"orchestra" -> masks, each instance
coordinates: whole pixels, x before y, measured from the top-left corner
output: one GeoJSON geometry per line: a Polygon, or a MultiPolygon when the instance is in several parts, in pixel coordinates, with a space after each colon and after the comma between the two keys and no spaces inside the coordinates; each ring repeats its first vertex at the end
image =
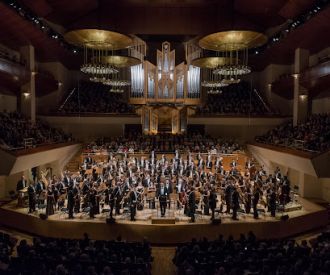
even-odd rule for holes
{"type": "MultiPolygon", "coordinates": [[[[209,153],[206,155],[189,153],[185,156],[176,151],[174,155],[162,155],[158,159],[154,151],[149,157],[145,156],[138,157],[133,154],[110,154],[103,162],[88,154],[83,160],[80,171],[73,173],[66,171],[58,178],[54,176],[48,179],[43,177],[28,187],[29,211],[34,213],[36,205],[43,204],[46,199],[46,215],[50,216],[59,211],[66,205],[69,219],[74,218],[74,213],[85,212],[92,219],[104,209],[108,207],[109,218],[113,219],[126,211],[130,213],[131,221],[135,221],[137,211],[142,211],[146,208],[152,209],[159,208],[161,218],[166,216],[166,209],[171,207],[171,201],[176,211],[182,211],[194,223],[197,213],[209,216],[211,220],[215,219],[215,213],[223,213],[232,214],[232,220],[238,220],[237,211],[243,212],[248,215],[252,209],[254,218],[258,218],[258,205],[263,203],[274,218],[278,206],[287,204],[290,200],[290,184],[287,177],[281,175],[278,168],[273,175],[268,176],[262,167],[256,168],[253,159],[247,159],[245,164],[238,168],[238,159],[233,158],[230,162],[228,171],[224,169],[223,156],[209,153]]],[[[22,186],[21,181],[18,188],[22,186]]]]}

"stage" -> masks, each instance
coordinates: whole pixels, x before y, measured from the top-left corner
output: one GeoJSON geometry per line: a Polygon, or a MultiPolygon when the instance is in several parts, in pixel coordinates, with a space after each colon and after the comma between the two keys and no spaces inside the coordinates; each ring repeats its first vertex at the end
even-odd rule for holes
{"type": "Polygon", "coordinates": [[[205,216],[201,214],[196,214],[196,223],[190,223],[189,218],[180,213],[181,210],[172,209],[168,211],[166,217],[162,218],[156,210],[148,209],[141,211],[137,211],[136,221],[133,222],[129,220],[129,213],[125,213],[115,217],[116,221],[112,224],[107,224],[106,220],[108,213],[99,214],[93,219],[89,218],[88,213],[80,214],[76,214],[74,219],[67,219],[68,215],[64,212],[55,214],[49,217],[45,220],[40,219],[39,214],[44,213],[43,209],[32,214],[28,214],[28,208],[17,207],[17,201],[13,201],[5,205],[0,208],[1,219],[1,223],[6,226],[32,234],[51,237],[64,238],[81,238],[86,231],[92,239],[114,239],[120,235],[124,239],[128,241],[135,241],[140,240],[145,237],[153,244],[175,244],[191,240],[193,238],[207,237],[209,239],[216,239],[220,233],[225,236],[232,235],[237,238],[240,233],[245,233],[252,231],[260,238],[280,238],[294,235],[327,225],[328,220],[327,211],[323,208],[305,199],[299,198],[299,204],[303,207],[300,209],[292,205],[292,211],[281,213],[277,213],[276,218],[270,217],[269,213],[260,213],[259,219],[254,219],[252,214],[239,214],[239,220],[235,221],[231,219],[231,215],[225,214],[218,214],[216,218],[221,218],[221,223],[215,225],[211,223],[210,216],[205,216]],[[281,215],[289,215],[288,221],[281,220],[281,215]]]}

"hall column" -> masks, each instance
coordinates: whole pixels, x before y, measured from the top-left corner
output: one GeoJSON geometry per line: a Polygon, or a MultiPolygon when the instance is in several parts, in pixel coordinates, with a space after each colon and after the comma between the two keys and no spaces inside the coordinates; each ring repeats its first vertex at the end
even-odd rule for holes
{"type": "Polygon", "coordinates": [[[34,48],[31,44],[26,46],[20,48],[21,56],[26,60],[27,68],[30,74],[29,78],[29,82],[21,87],[21,91],[20,96],[21,97],[19,109],[23,114],[31,119],[32,123],[35,123],[36,117],[36,105],[35,82],[36,69],[35,62],[35,53],[34,48]]]}
{"type": "Polygon", "coordinates": [[[294,82],[294,86],[293,109],[293,125],[295,126],[306,119],[308,112],[308,90],[300,85],[300,75],[305,69],[309,67],[309,50],[299,48],[295,50],[294,75],[293,73],[294,82]]]}

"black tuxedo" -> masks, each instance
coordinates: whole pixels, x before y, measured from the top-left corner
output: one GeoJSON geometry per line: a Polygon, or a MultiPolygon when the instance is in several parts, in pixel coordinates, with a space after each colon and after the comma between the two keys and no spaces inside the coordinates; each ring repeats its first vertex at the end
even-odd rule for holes
{"type": "Polygon", "coordinates": [[[232,202],[233,214],[232,218],[235,219],[237,219],[237,212],[239,208],[239,194],[237,190],[235,189],[232,194],[232,202]]]}
{"type": "Polygon", "coordinates": [[[254,218],[258,218],[257,204],[258,204],[260,196],[260,195],[259,191],[260,192],[258,189],[254,191],[254,194],[252,202],[253,206],[254,216],[254,218]]]}
{"type": "Polygon", "coordinates": [[[189,208],[189,212],[191,219],[192,222],[195,222],[195,215],[196,205],[196,201],[195,192],[193,191],[192,190],[189,194],[188,200],[189,208]]]}
{"type": "Polygon", "coordinates": [[[165,187],[160,187],[157,189],[157,193],[156,195],[159,199],[160,207],[161,211],[161,215],[162,217],[165,216],[167,200],[169,194],[168,189],[168,188],[164,186],[165,187]]]}
{"type": "Polygon", "coordinates": [[[67,205],[68,209],[69,219],[73,218],[73,211],[75,203],[75,197],[74,192],[72,188],[70,188],[70,190],[68,192],[68,198],[67,205]]]}
{"type": "Polygon", "coordinates": [[[20,180],[17,182],[16,191],[19,191],[25,188],[27,184],[26,180],[20,180]]]}
{"type": "Polygon", "coordinates": [[[211,219],[214,219],[215,209],[216,209],[217,195],[215,191],[211,191],[210,193],[209,200],[209,206],[211,210],[212,214],[211,219]]]}
{"type": "Polygon", "coordinates": [[[130,208],[131,214],[130,212],[131,216],[131,221],[135,221],[136,210],[137,202],[138,195],[136,191],[131,191],[129,195],[130,208]]]}
{"type": "Polygon", "coordinates": [[[35,211],[36,203],[35,193],[35,189],[34,186],[30,185],[28,188],[28,192],[29,204],[29,213],[31,213],[35,211]]]}

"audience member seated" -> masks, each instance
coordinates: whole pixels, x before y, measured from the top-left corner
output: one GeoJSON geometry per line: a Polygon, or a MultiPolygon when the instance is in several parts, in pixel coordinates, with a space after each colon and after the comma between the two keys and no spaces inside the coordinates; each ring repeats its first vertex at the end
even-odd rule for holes
{"type": "Polygon", "coordinates": [[[330,232],[324,232],[309,246],[307,241],[303,241],[299,244],[293,240],[257,240],[255,236],[251,233],[247,236],[241,235],[240,239],[236,240],[230,237],[226,240],[221,236],[216,241],[209,241],[205,239],[198,241],[193,238],[192,242],[181,245],[177,248],[173,261],[178,268],[178,274],[272,274],[329,274],[330,266],[330,232]]]}
{"type": "Polygon", "coordinates": [[[72,95],[68,98],[60,112],[67,113],[122,113],[120,114],[134,113],[134,107],[128,104],[120,93],[113,93],[109,92],[110,87],[99,83],[89,82],[82,82],[79,88],[77,87],[72,95]]]}
{"type": "Polygon", "coordinates": [[[150,262],[152,261],[150,244],[147,241],[130,243],[122,241],[120,237],[115,241],[91,241],[86,233],[83,240],[58,239],[50,238],[34,238],[32,245],[28,245],[23,239],[17,247],[17,258],[12,257],[8,270],[8,274],[110,274],[150,274],[151,267],[150,262]]]}
{"type": "Polygon", "coordinates": [[[323,152],[330,149],[330,114],[314,114],[307,119],[305,123],[302,123],[294,127],[292,122],[287,123],[283,125],[278,126],[265,134],[265,135],[256,137],[256,141],[269,144],[283,146],[292,148],[300,150],[306,150],[316,152],[323,152]]]}
{"type": "Polygon", "coordinates": [[[2,112],[4,113],[0,113],[0,148],[9,149],[18,149],[25,148],[25,139],[32,139],[32,146],[44,145],[52,143],[65,142],[72,140],[70,136],[65,134],[62,130],[58,129],[52,128],[47,124],[40,120],[36,120],[36,124],[32,124],[30,120],[21,114],[16,112],[10,113],[2,112]]]}
{"type": "Polygon", "coordinates": [[[3,58],[10,61],[21,65],[24,66],[26,65],[26,61],[22,59],[20,59],[17,55],[10,51],[0,46],[0,58],[3,58]]]}
{"type": "Polygon", "coordinates": [[[258,96],[255,91],[250,91],[249,83],[243,82],[242,83],[230,85],[221,89],[222,92],[218,94],[208,94],[206,102],[204,106],[197,108],[196,114],[215,114],[238,115],[258,115],[275,114],[269,110],[269,107],[266,107],[262,101],[258,96]]]}
{"type": "Polygon", "coordinates": [[[186,135],[158,134],[156,135],[142,135],[138,133],[129,133],[126,137],[110,138],[99,140],[94,143],[89,144],[88,149],[93,150],[105,149],[114,152],[139,152],[137,151],[149,152],[153,150],[157,152],[174,152],[175,150],[205,153],[211,152],[229,154],[241,149],[237,142],[233,140],[225,140],[221,138],[213,138],[209,136],[198,133],[194,133],[186,135]]]}
{"type": "Polygon", "coordinates": [[[10,256],[12,253],[17,240],[13,238],[9,235],[2,232],[0,232],[0,274],[5,274],[6,269],[7,270],[10,260],[10,256]]]}

